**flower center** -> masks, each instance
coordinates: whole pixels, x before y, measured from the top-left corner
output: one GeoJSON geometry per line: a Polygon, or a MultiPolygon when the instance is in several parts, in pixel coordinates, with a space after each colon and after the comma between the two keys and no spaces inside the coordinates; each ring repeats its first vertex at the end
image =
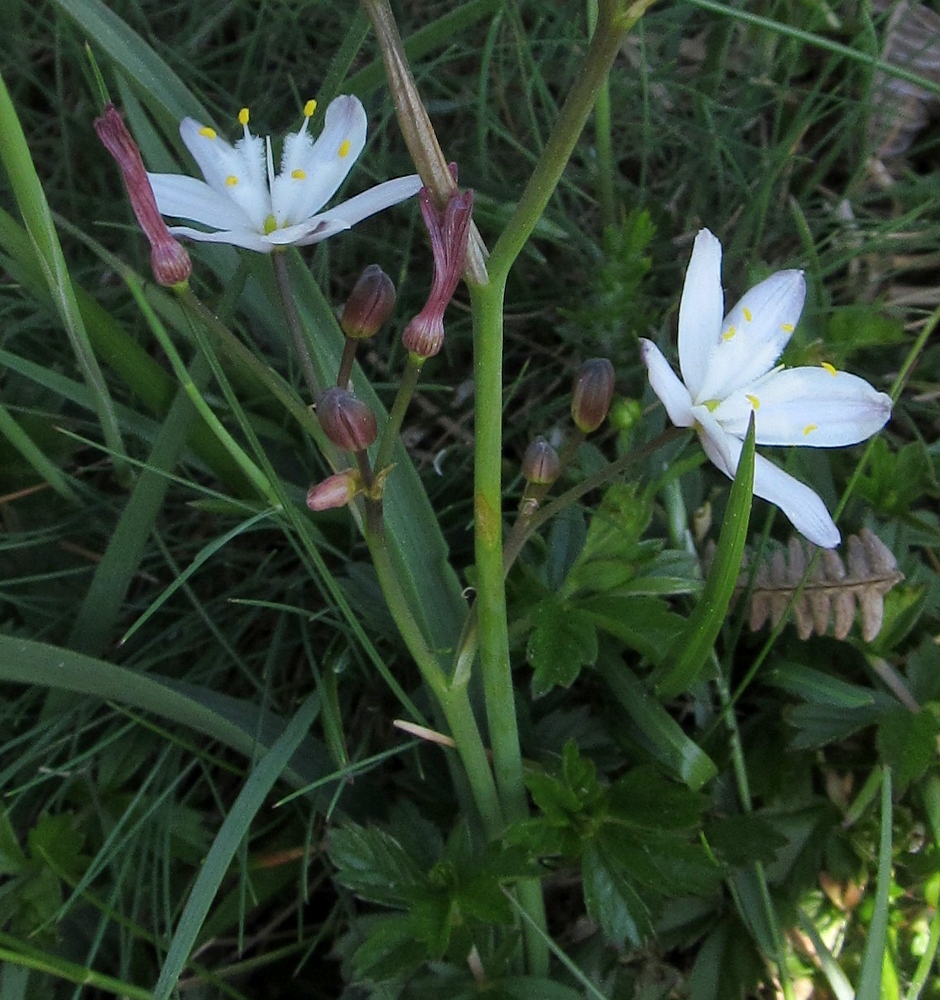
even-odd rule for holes
{"type": "Polygon", "coordinates": [[[274,231],[277,227],[276,219],[273,213],[268,215],[264,222],[264,234],[268,235],[274,231]]]}

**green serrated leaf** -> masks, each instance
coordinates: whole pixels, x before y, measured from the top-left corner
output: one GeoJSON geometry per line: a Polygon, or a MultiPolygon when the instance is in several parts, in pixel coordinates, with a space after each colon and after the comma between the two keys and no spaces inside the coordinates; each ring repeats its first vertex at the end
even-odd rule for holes
{"type": "Polygon", "coordinates": [[[630,648],[635,650],[655,663],[660,662],[685,626],[683,618],[669,609],[666,603],[659,598],[620,593],[599,595],[577,600],[577,606],[597,627],[619,639],[630,648]]]}
{"type": "Polygon", "coordinates": [[[592,842],[585,846],[582,858],[582,874],[585,903],[588,914],[600,924],[608,941],[620,948],[627,941],[636,946],[652,931],[652,919],[648,908],[629,881],[611,867],[601,849],[592,842]]]}
{"type": "Polygon", "coordinates": [[[567,688],[574,682],[583,666],[593,664],[597,657],[598,647],[596,630],[590,618],[577,608],[559,603],[556,598],[550,597],[541,602],[532,613],[534,625],[527,644],[527,658],[534,670],[532,685],[533,697],[540,697],[558,686],[567,688]]]}
{"type": "Polygon", "coordinates": [[[394,837],[379,828],[348,824],[331,831],[327,851],[330,859],[337,869],[336,880],[362,897],[373,902],[389,905],[403,905],[409,898],[413,890],[425,886],[424,876],[394,837]]]}
{"type": "Polygon", "coordinates": [[[940,733],[940,724],[934,713],[925,708],[914,714],[905,708],[899,707],[881,717],[877,732],[877,743],[879,754],[883,762],[892,768],[898,786],[902,788],[912,781],[920,778],[936,759],[937,749],[937,738],[940,733]]]}

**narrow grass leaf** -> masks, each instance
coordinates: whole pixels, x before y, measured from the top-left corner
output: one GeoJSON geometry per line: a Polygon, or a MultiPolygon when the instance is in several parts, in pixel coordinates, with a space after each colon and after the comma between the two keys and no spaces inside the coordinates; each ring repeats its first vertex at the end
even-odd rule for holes
{"type": "MultiPolygon", "coordinates": [[[[0,156],[7,174],[30,241],[57,312],[67,332],[75,358],[95,400],[95,406],[105,441],[115,456],[124,456],[124,446],[112,400],[86,330],[48,204],[19,120],[4,81],[0,76],[0,134],[4,135],[0,148],[0,156]]],[[[123,472],[128,471],[120,459],[116,458],[116,468],[123,472]]]]}
{"type": "MultiPolygon", "coordinates": [[[[133,577],[137,570],[170,482],[169,474],[185,450],[189,433],[197,417],[196,410],[181,388],[148,457],[146,469],[142,472],[112,534],[102,559],[97,567],[73,626],[68,643],[69,647],[93,655],[99,654],[110,640],[133,577]]],[[[208,375],[208,366],[203,356],[196,356],[190,374],[197,388],[203,388],[208,375]]]]}
{"type": "Polygon", "coordinates": [[[753,493],[754,461],[754,422],[752,413],[749,429],[740,457],[714,559],[700,599],[689,619],[685,630],[676,640],[664,669],[655,681],[655,689],[660,698],[669,699],[685,691],[698,679],[724,622],[740,571],[747,533],[753,493]]]}
{"type": "Polygon", "coordinates": [[[77,25],[90,41],[104,51],[124,73],[138,91],[146,95],[148,104],[152,109],[161,111],[168,122],[178,123],[184,116],[191,115],[207,122],[212,117],[174,72],[153,50],[150,46],[101,0],[55,0],[56,6],[77,25]]]}
{"type": "Polygon", "coordinates": [[[319,697],[315,691],[305,701],[282,734],[253,770],[224,821],[206,857],[180,919],[154,992],[154,1000],[167,1000],[186,964],[187,960],[223,879],[239,846],[243,841],[254,818],[261,809],[267,796],[310,728],[319,711],[319,697]]]}
{"type": "Polygon", "coordinates": [[[173,594],[218,552],[234,539],[254,529],[256,525],[272,516],[274,511],[270,509],[265,509],[237,525],[221,536],[203,546],[186,569],[175,578],[172,582],[122,636],[121,643],[127,642],[135,632],[159,610],[173,594]]]}
{"type": "Polygon", "coordinates": [[[44,481],[66,500],[75,502],[77,497],[66,476],[53,461],[49,459],[17,422],[7,408],[0,404],[0,433],[19,453],[43,481],[44,481]]]}
{"type": "MultiPolygon", "coordinates": [[[[0,681],[81,693],[141,708],[205,735],[249,757],[270,746],[283,732],[285,720],[248,702],[179,681],[156,677],[49,644],[0,635],[0,681]]],[[[324,748],[311,740],[301,748],[284,777],[295,787],[313,786],[332,770],[324,748]]]]}
{"type": "Polygon", "coordinates": [[[643,683],[621,662],[614,662],[601,655],[597,667],[611,691],[639,731],[647,748],[663,764],[682,779],[692,791],[696,791],[717,775],[718,769],[710,757],[688,736],[643,683]]]}
{"type": "Polygon", "coordinates": [[[856,1000],[882,1000],[882,968],[887,946],[887,934],[890,911],[890,898],[892,886],[892,829],[893,815],[892,792],[892,770],[884,766],[881,790],[881,818],[876,895],[862,963],[856,1000]]]}
{"type": "Polygon", "coordinates": [[[814,948],[815,958],[819,963],[823,973],[834,995],[837,1000],[855,1000],[855,992],[850,982],[822,938],[813,922],[801,908],[798,912],[798,921],[800,929],[810,940],[814,948]]]}
{"type": "Polygon", "coordinates": [[[0,965],[3,969],[20,967],[39,971],[61,980],[78,984],[84,988],[95,989],[128,1000],[151,1000],[152,995],[149,991],[113,977],[98,973],[88,967],[67,961],[51,954],[27,954],[0,946],[0,965]]]}

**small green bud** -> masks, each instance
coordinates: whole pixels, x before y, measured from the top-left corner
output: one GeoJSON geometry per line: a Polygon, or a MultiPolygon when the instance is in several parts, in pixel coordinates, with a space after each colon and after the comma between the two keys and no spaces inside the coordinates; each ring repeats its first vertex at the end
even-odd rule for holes
{"type": "Polygon", "coordinates": [[[574,423],[583,434],[590,434],[603,424],[609,410],[613,394],[615,374],[611,362],[603,357],[585,360],[574,377],[572,392],[571,413],[574,423]]]}
{"type": "Polygon", "coordinates": [[[610,421],[618,431],[629,431],[640,422],[642,415],[642,406],[639,400],[632,398],[621,398],[612,406],[610,413],[610,421]]]}

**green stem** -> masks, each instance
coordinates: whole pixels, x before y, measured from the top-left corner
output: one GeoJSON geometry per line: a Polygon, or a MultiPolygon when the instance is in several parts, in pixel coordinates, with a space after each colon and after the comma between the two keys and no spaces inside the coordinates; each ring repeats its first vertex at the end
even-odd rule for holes
{"type": "MultiPolygon", "coordinates": [[[[605,228],[614,224],[612,129],[609,76],[605,76],[597,92],[594,107],[594,130],[597,165],[597,186],[602,226],[605,228]]],[[[588,27],[592,35],[595,33],[598,19],[598,0],[587,0],[588,27]]]]}
{"type": "Polygon", "coordinates": [[[357,350],[358,340],[348,337],[345,340],[344,348],[336,381],[337,386],[344,389],[348,386],[351,376],[357,350]]]}
{"type": "Polygon", "coordinates": [[[316,400],[321,390],[315,367],[308,351],[302,325],[290,285],[288,256],[283,252],[275,252],[271,254],[276,284],[292,340],[311,399],[316,400]]]}
{"type": "Polygon", "coordinates": [[[594,105],[598,93],[605,80],[624,37],[643,15],[654,0],[637,0],[623,10],[620,3],[610,0],[601,4],[596,28],[581,71],[570,91],[544,149],[541,157],[506,228],[499,239],[488,262],[488,272],[492,281],[504,278],[541,217],[548,202],[554,191],[594,105]]]}
{"type": "Polygon", "coordinates": [[[375,469],[379,472],[387,466],[399,436],[404,418],[411,399],[416,389],[422,364],[413,354],[409,353],[396,396],[382,435],[375,463],[375,469]]]}
{"type": "Polygon", "coordinates": [[[366,503],[367,523],[366,539],[382,591],[398,629],[422,675],[441,707],[465,769],[487,837],[493,840],[502,834],[504,827],[503,813],[484,745],[471,707],[466,685],[457,686],[450,683],[433,651],[427,643],[402,591],[387,546],[378,503],[366,503]]]}
{"type": "MultiPolygon", "coordinates": [[[[733,771],[742,811],[749,816],[753,811],[753,805],[739,729],[731,704],[730,693],[722,667],[716,662],[716,685],[723,710],[722,716],[728,728],[733,771]]],[[[787,964],[784,942],[776,916],[776,912],[771,896],[765,870],[762,862],[758,861],[751,866],[757,883],[761,900],[775,952],[775,960],[785,1000],[796,1000],[787,964]]]]}

